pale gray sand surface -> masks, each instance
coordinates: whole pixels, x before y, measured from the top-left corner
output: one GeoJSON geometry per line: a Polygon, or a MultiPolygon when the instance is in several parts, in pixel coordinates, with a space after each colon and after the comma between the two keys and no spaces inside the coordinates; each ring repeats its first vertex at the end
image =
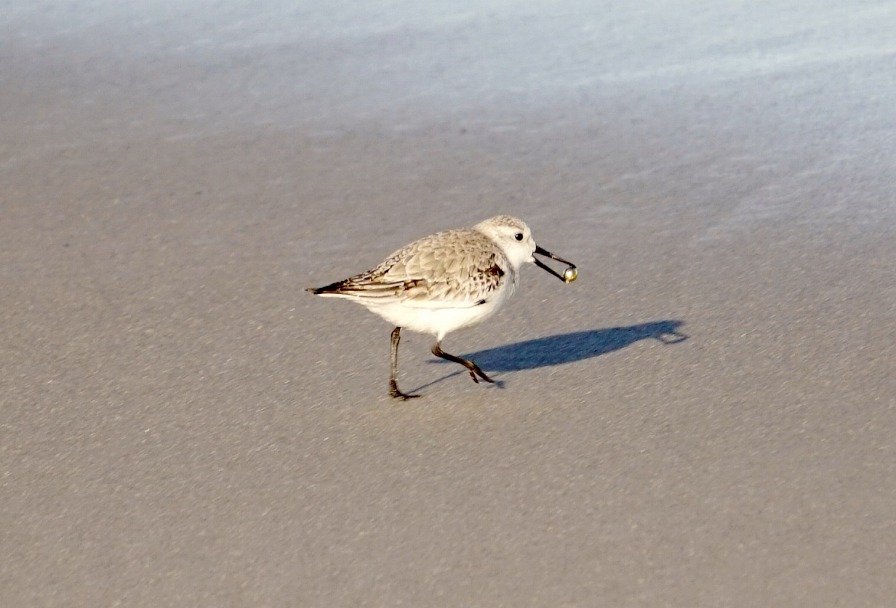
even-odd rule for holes
{"type": "Polygon", "coordinates": [[[515,3],[224,2],[2,2],[0,23],[0,606],[888,606],[896,596],[896,193],[896,10],[888,2],[556,2],[545,8],[515,3]],[[470,225],[500,212],[525,218],[540,245],[577,263],[580,280],[567,286],[535,268],[524,268],[520,291],[489,324],[448,336],[445,350],[472,357],[505,388],[475,385],[456,366],[434,362],[425,336],[403,338],[400,384],[426,397],[400,404],[386,397],[390,325],[350,303],[323,301],[301,291],[371,266],[410,240],[442,229],[470,225]],[[689,339],[668,345],[654,338],[675,328],[689,339]]]}

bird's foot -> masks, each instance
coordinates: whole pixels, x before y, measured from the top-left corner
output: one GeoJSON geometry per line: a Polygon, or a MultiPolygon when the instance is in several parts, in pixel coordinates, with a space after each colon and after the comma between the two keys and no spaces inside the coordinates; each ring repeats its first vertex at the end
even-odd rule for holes
{"type": "Polygon", "coordinates": [[[390,388],[389,393],[391,398],[399,399],[405,401],[413,398],[417,398],[422,395],[416,394],[406,394],[400,391],[397,386],[397,384],[394,380],[390,382],[390,388]]]}
{"type": "Polygon", "coordinates": [[[471,367],[469,368],[469,372],[471,377],[475,383],[479,384],[479,378],[489,383],[494,383],[494,381],[490,378],[474,363],[470,362],[471,367]]]}

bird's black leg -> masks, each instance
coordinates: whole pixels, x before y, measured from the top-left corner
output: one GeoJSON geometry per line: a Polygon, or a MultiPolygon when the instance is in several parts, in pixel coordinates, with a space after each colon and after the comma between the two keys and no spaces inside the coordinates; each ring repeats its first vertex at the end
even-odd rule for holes
{"type": "Polygon", "coordinates": [[[440,349],[440,341],[437,341],[433,347],[431,352],[436,356],[465,366],[468,370],[470,375],[474,382],[479,383],[478,376],[487,382],[492,383],[494,382],[472,361],[468,360],[446,353],[440,349]]]}
{"type": "Polygon", "coordinates": [[[389,393],[391,397],[405,400],[421,396],[414,394],[411,395],[403,393],[398,389],[397,382],[398,352],[398,347],[400,339],[400,327],[395,327],[391,334],[391,362],[390,389],[389,393]]]}

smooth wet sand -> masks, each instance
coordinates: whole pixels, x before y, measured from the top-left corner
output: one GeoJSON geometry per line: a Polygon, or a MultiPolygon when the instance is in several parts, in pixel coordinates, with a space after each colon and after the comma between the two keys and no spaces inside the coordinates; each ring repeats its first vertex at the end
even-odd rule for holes
{"type": "Polygon", "coordinates": [[[0,606],[887,606],[896,598],[896,185],[895,11],[884,2],[798,3],[671,2],[621,8],[610,3],[561,2],[543,13],[496,1],[461,8],[406,2],[253,6],[229,1],[64,7],[56,3],[10,4],[0,17],[0,307],[0,606]],[[433,360],[428,336],[403,335],[400,386],[426,396],[401,404],[387,398],[389,325],[357,306],[314,298],[302,289],[346,277],[420,236],[499,213],[523,216],[540,244],[579,265],[579,280],[569,286],[530,266],[515,297],[489,324],[448,336],[445,350],[473,356],[504,388],[474,384],[454,366],[433,360]]]}

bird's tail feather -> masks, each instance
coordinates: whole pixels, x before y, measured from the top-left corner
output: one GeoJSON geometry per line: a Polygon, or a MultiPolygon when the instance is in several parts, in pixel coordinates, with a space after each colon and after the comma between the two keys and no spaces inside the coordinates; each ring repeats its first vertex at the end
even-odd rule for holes
{"type": "Polygon", "coordinates": [[[393,297],[398,293],[413,286],[405,282],[380,283],[376,282],[362,282],[346,279],[328,285],[316,288],[306,288],[306,290],[316,295],[329,296],[361,297],[366,298],[393,297]]]}

